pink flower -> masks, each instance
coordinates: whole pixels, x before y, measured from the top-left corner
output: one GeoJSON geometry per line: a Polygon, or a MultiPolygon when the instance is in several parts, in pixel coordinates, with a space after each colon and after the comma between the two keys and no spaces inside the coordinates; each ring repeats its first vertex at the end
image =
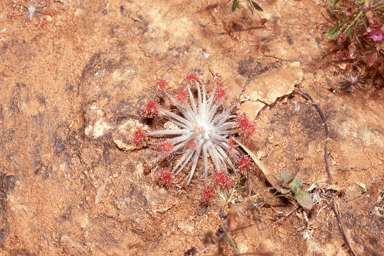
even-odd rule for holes
{"type": "Polygon", "coordinates": [[[378,32],[379,31],[373,31],[370,33],[370,37],[374,40],[372,41],[379,41],[383,39],[383,34],[378,32]]]}
{"type": "Polygon", "coordinates": [[[382,26],[371,26],[367,28],[367,32],[370,32],[370,36],[373,40],[374,42],[379,41],[383,39],[383,33],[382,35],[383,31],[381,30],[382,28],[382,26]]]}

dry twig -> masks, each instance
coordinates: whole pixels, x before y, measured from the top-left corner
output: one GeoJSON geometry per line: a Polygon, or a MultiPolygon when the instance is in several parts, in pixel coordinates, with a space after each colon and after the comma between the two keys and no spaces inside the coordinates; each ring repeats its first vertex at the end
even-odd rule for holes
{"type": "MultiPolygon", "coordinates": [[[[320,115],[322,119],[324,126],[326,136],[325,145],[325,151],[324,153],[326,168],[329,180],[330,185],[332,185],[332,181],[328,160],[328,151],[327,147],[329,138],[329,133],[328,128],[325,117],[323,113],[318,105],[309,94],[299,89],[295,89],[302,94],[308,99],[309,99],[316,108],[320,115]]],[[[356,256],[347,238],[342,225],[341,219],[338,212],[336,205],[335,199],[333,194],[332,193],[333,207],[334,211],[337,218],[340,229],[341,232],[345,242],[347,245],[350,251],[353,256],[356,256]]]]}

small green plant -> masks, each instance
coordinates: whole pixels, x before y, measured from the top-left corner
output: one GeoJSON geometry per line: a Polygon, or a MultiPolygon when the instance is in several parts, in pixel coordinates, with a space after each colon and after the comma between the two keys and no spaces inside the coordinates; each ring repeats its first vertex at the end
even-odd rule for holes
{"type": "MultiPolygon", "coordinates": [[[[294,199],[296,199],[301,206],[309,211],[313,206],[313,201],[311,197],[307,192],[300,190],[302,184],[302,180],[298,178],[295,178],[300,169],[296,170],[296,171],[293,175],[288,172],[281,172],[280,179],[275,176],[268,167],[263,164],[255,155],[254,153],[241,143],[238,140],[234,139],[235,142],[250,156],[253,161],[261,170],[267,179],[270,184],[278,191],[275,192],[280,192],[282,195],[275,196],[275,194],[264,202],[262,205],[265,205],[268,200],[272,198],[283,196],[289,196],[288,194],[292,191],[294,195],[294,199]]],[[[248,186],[250,186],[249,183],[249,176],[248,179],[248,186]]]]}
{"type": "MultiPolygon", "coordinates": [[[[366,86],[354,86],[360,89],[368,89],[375,79],[381,79],[384,75],[384,44],[383,40],[384,28],[384,2],[380,0],[328,0],[318,6],[326,9],[336,21],[331,27],[326,34],[330,40],[335,40],[341,48],[334,56],[334,60],[339,61],[348,60],[352,62],[346,68],[346,72],[352,71],[358,65],[362,68],[365,75],[359,77],[365,82],[366,86]]],[[[323,24],[315,24],[312,30],[321,26],[329,24],[325,23],[323,24]]],[[[351,87],[342,87],[343,90],[351,87]]]]}
{"type": "Polygon", "coordinates": [[[301,178],[296,178],[292,177],[291,173],[287,172],[283,172],[280,176],[280,179],[284,181],[288,181],[293,179],[293,180],[288,186],[287,184],[287,188],[291,189],[294,195],[294,197],[301,206],[305,209],[312,209],[313,205],[313,201],[310,195],[306,192],[300,189],[302,186],[303,182],[301,178]]]}

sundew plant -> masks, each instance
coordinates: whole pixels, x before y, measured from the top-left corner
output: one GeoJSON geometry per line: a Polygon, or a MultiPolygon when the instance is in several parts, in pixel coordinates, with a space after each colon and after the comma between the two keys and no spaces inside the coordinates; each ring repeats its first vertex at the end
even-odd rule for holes
{"type": "MultiPolygon", "coordinates": [[[[157,116],[161,116],[167,119],[177,126],[177,129],[161,130],[145,132],[139,127],[132,136],[132,143],[139,146],[147,141],[149,137],[159,138],[157,142],[152,142],[161,152],[161,157],[175,159],[174,164],[169,168],[161,171],[159,176],[161,181],[166,185],[171,185],[173,181],[172,177],[177,175],[188,167],[189,171],[186,184],[189,185],[198,167],[201,166],[204,171],[204,183],[208,185],[208,176],[213,173],[212,182],[229,188],[233,185],[233,181],[229,176],[228,170],[243,171],[251,168],[252,163],[248,157],[243,155],[237,150],[231,137],[237,134],[244,134],[250,137],[256,130],[255,124],[245,113],[238,116],[233,113],[239,104],[226,108],[223,102],[227,94],[227,90],[223,85],[222,78],[217,73],[214,77],[215,86],[212,92],[208,93],[200,76],[196,74],[188,74],[182,87],[172,95],[167,90],[168,82],[164,80],[157,82],[156,89],[163,95],[168,97],[177,110],[173,112],[162,108],[156,99],[149,100],[142,108],[143,115],[147,118],[153,118],[157,116]],[[214,171],[209,170],[213,163],[214,171]]],[[[212,192],[206,187],[204,193],[209,196],[212,192]]]]}

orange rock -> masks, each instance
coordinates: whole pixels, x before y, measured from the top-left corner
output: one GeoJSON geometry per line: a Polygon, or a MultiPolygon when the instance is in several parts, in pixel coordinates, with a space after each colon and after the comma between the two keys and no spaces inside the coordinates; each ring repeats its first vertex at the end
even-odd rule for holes
{"type": "Polygon", "coordinates": [[[3,72],[3,76],[6,77],[10,77],[14,75],[13,71],[5,69],[3,72]]]}

